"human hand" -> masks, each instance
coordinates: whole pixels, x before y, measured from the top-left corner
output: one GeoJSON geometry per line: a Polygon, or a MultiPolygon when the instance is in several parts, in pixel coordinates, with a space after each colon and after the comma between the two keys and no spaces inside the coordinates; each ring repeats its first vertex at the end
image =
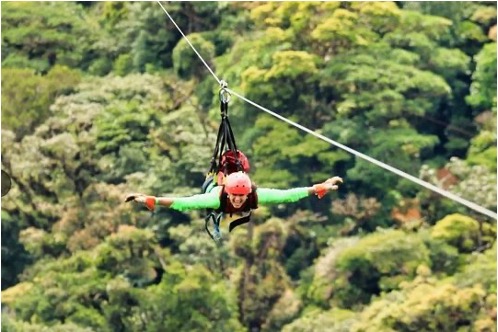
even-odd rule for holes
{"type": "Polygon", "coordinates": [[[328,179],[322,183],[318,184],[315,184],[313,187],[315,193],[318,197],[320,200],[328,191],[333,190],[337,190],[338,188],[338,183],[342,183],[343,182],[342,178],[338,177],[339,176],[335,176],[333,177],[328,179]]]}
{"type": "Polygon", "coordinates": [[[343,182],[342,178],[338,176],[334,176],[334,177],[328,179],[323,183],[326,187],[327,185],[328,190],[336,190],[340,187],[336,184],[339,183],[343,183],[343,182]]]}
{"type": "Polygon", "coordinates": [[[154,211],[155,208],[156,198],[155,196],[149,196],[139,193],[131,193],[133,194],[128,194],[125,199],[125,202],[136,201],[134,202],[143,203],[150,211],[154,211]]]}
{"type": "Polygon", "coordinates": [[[146,195],[139,193],[130,193],[132,194],[128,194],[125,199],[125,202],[136,201],[134,202],[144,203],[146,195]]]}

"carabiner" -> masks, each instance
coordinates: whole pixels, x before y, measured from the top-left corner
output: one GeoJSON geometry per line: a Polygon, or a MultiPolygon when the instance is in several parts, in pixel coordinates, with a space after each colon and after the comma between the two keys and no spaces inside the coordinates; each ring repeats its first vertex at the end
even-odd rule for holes
{"type": "Polygon", "coordinates": [[[221,102],[226,104],[227,103],[230,101],[231,94],[227,91],[228,86],[227,82],[223,80],[220,81],[220,86],[221,86],[219,94],[220,100],[221,102]]]}

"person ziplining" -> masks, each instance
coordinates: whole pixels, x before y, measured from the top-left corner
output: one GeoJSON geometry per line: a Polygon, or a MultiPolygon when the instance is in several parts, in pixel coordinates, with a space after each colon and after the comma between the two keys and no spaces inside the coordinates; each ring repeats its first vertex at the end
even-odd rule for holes
{"type": "Polygon", "coordinates": [[[259,188],[253,184],[248,174],[250,167],[248,159],[237,147],[228,117],[228,108],[229,94],[226,87],[226,83],[222,82],[220,92],[220,106],[222,119],[211,163],[211,167],[202,186],[202,193],[188,197],[159,197],[137,193],[128,194],[125,199],[126,203],[132,201],[144,204],[149,210],[154,211],[158,205],[180,211],[207,209],[208,213],[206,220],[206,230],[212,239],[218,242],[221,238],[220,223],[225,220],[229,225],[229,232],[238,226],[249,222],[252,211],[260,205],[267,205],[296,202],[311,195],[316,195],[320,199],[330,191],[338,189],[338,184],[344,181],[338,176],[332,177],[321,183],[306,187],[302,187],[283,190],[279,189],[259,188]],[[210,231],[208,225],[211,220],[214,231],[210,231]]]}
{"type": "Polygon", "coordinates": [[[328,179],[322,183],[316,184],[309,187],[302,187],[283,190],[279,189],[259,188],[254,185],[246,173],[239,171],[226,176],[224,185],[213,187],[209,192],[188,197],[158,197],[149,195],[133,193],[126,196],[125,202],[133,201],[144,204],[149,210],[154,211],[158,205],[180,211],[184,211],[198,209],[211,209],[219,213],[220,218],[214,225],[214,234],[210,234],[215,241],[222,237],[219,227],[220,222],[224,218],[229,224],[229,231],[240,225],[248,222],[252,210],[258,208],[258,205],[266,205],[295,202],[311,195],[317,195],[320,199],[330,191],[338,189],[338,184],[342,183],[342,179],[336,176],[328,179]]]}
{"type": "Polygon", "coordinates": [[[335,176],[321,183],[306,187],[295,188],[283,190],[279,189],[259,188],[254,185],[246,173],[239,171],[226,176],[224,185],[213,187],[209,192],[188,197],[159,197],[137,193],[127,194],[125,202],[133,201],[143,203],[149,210],[154,211],[157,206],[161,206],[180,211],[184,211],[198,209],[211,209],[217,212],[220,219],[216,219],[214,226],[214,234],[209,234],[215,241],[222,237],[219,227],[220,222],[224,218],[229,224],[229,231],[240,225],[248,222],[252,210],[258,208],[258,205],[266,205],[295,202],[311,195],[317,195],[320,199],[330,191],[338,189],[338,184],[343,182],[340,177],[335,176]]]}

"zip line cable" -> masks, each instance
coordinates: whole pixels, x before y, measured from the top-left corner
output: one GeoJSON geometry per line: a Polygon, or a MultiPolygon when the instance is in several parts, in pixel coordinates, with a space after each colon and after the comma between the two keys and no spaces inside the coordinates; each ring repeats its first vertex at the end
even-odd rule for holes
{"type": "MultiPolygon", "coordinates": [[[[378,166],[415,183],[463,205],[471,209],[498,221],[498,217],[497,213],[483,207],[473,202],[469,201],[443,189],[429,183],[391,166],[366,155],[309,129],[278,114],[248,99],[234,91],[226,87],[226,90],[244,101],[289,124],[320,139],[378,166]]],[[[218,79],[218,78],[196,50],[160,2],[158,1],[161,7],[194,51],[199,57],[209,71],[220,85],[225,82],[218,79]]]]}

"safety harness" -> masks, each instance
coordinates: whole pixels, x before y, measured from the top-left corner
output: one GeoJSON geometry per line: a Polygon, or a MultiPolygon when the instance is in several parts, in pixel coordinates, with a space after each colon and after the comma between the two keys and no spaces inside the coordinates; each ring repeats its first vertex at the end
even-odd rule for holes
{"type": "MultiPolygon", "coordinates": [[[[247,159],[242,152],[237,149],[235,139],[228,117],[228,103],[230,99],[230,94],[227,90],[227,84],[224,80],[220,82],[221,87],[219,93],[220,101],[221,121],[213,154],[211,161],[211,165],[204,182],[202,186],[202,193],[207,193],[216,186],[222,186],[220,197],[220,207],[217,209],[208,209],[205,219],[205,228],[210,237],[216,242],[219,243],[221,239],[221,234],[219,225],[227,206],[227,194],[225,193],[223,180],[228,174],[238,171],[249,172],[249,164],[247,159]],[[210,221],[213,224],[214,232],[212,233],[209,228],[210,221]]],[[[257,196],[253,187],[253,194],[251,194],[246,204],[246,210],[250,213],[248,215],[232,222],[229,227],[229,232],[235,227],[249,221],[252,208],[257,207],[257,196]]]]}

